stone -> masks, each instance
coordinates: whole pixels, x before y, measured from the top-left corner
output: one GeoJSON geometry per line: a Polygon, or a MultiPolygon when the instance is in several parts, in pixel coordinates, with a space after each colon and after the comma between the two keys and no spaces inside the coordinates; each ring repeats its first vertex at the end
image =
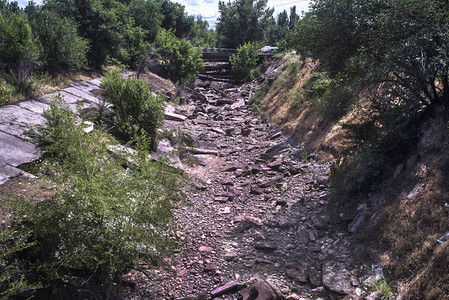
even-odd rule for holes
{"type": "Polygon", "coordinates": [[[322,277],[323,285],[332,291],[342,294],[349,294],[352,292],[351,283],[351,279],[344,265],[341,263],[333,261],[324,261],[322,268],[322,277]]]}
{"type": "Polygon", "coordinates": [[[250,128],[246,127],[247,128],[243,128],[241,132],[242,134],[242,136],[246,137],[250,135],[252,130],[250,128]]]}
{"type": "Polygon", "coordinates": [[[275,139],[281,136],[282,134],[282,132],[280,131],[278,132],[277,132],[271,135],[270,138],[271,139],[275,139]]]}
{"type": "Polygon", "coordinates": [[[218,265],[215,263],[207,263],[204,267],[203,271],[208,272],[214,271],[218,270],[218,265]]]}
{"type": "Polygon", "coordinates": [[[256,195],[264,194],[262,193],[264,192],[263,189],[257,186],[253,185],[252,187],[251,185],[251,189],[250,193],[256,195]]]}
{"type": "Polygon", "coordinates": [[[228,197],[218,196],[216,197],[214,197],[214,201],[216,202],[223,203],[227,202],[229,198],[228,197]]]}
{"type": "Polygon", "coordinates": [[[233,127],[227,127],[226,129],[225,127],[225,132],[226,136],[231,136],[232,134],[235,130],[235,128],[233,127]]]}
{"type": "Polygon", "coordinates": [[[217,133],[225,135],[226,134],[225,131],[219,128],[214,127],[209,129],[210,130],[217,133]]]}
{"type": "Polygon", "coordinates": [[[352,233],[356,232],[360,226],[364,221],[365,220],[365,216],[363,215],[359,215],[354,221],[350,223],[348,227],[348,231],[352,233]]]}
{"type": "Polygon", "coordinates": [[[279,160],[276,160],[268,164],[267,163],[267,167],[268,167],[275,170],[279,170],[280,166],[283,164],[283,160],[281,159],[277,159],[279,160]]]}
{"type": "Polygon", "coordinates": [[[204,149],[192,147],[186,147],[185,149],[190,152],[194,154],[199,154],[214,155],[218,155],[218,151],[216,150],[208,149],[204,149]]]}
{"type": "Polygon", "coordinates": [[[218,105],[219,106],[228,104],[232,104],[233,102],[233,100],[228,98],[219,98],[218,100],[217,98],[216,105],[218,105]]]}
{"type": "Polygon", "coordinates": [[[277,294],[271,285],[264,280],[258,279],[252,283],[246,288],[240,291],[239,295],[241,300],[276,300],[283,298],[277,294]]]}
{"type": "Polygon", "coordinates": [[[283,176],[276,176],[276,177],[263,181],[258,184],[259,187],[264,188],[272,186],[283,180],[283,176]]]}
{"type": "Polygon", "coordinates": [[[198,251],[203,252],[207,252],[205,253],[213,251],[213,248],[208,246],[200,246],[198,249],[198,251]]]}
{"type": "Polygon", "coordinates": [[[173,112],[165,111],[164,114],[165,119],[175,121],[184,122],[187,118],[188,117],[178,114],[177,114],[173,112]]]}
{"type": "Polygon", "coordinates": [[[18,138],[0,131],[0,162],[3,162],[11,166],[16,167],[22,164],[27,163],[33,161],[39,157],[39,156],[35,154],[37,150],[36,146],[32,143],[26,142],[18,138]]]}
{"type": "Polygon", "coordinates": [[[231,281],[229,282],[228,282],[222,286],[219,287],[211,291],[211,296],[214,297],[219,296],[228,292],[234,291],[238,290],[242,288],[242,285],[236,282],[232,281],[231,281]]]}
{"type": "Polygon", "coordinates": [[[255,244],[255,249],[260,250],[273,251],[277,249],[277,247],[274,242],[264,241],[263,241],[255,244]]]}
{"type": "Polygon", "coordinates": [[[286,272],[287,277],[288,277],[293,280],[300,283],[306,283],[308,282],[306,270],[305,269],[295,268],[291,268],[293,269],[288,269],[286,272]]]}
{"type": "Polygon", "coordinates": [[[224,254],[223,255],[223,259],[227,261],[231,261],[238,257],[237,253],[236,253],[233,251],[228,251],[224,254]]]}

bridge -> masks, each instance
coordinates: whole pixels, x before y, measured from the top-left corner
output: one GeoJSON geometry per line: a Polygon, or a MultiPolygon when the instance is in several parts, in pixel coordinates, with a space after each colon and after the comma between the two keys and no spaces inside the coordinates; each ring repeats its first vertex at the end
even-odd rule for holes
{"type": "MultiPolygon", "coordinates": [[[[206,62],[228,62],[230,56],[237,53],[237,49],[223,48],[208,48],[198,47],[195,49],[199,49],[202,53],[203,60],[206,62]]],[[[274,54],[271,52],[266,52],[260,51],[258,55],[259,59],[264,59],[269,58],[274,54]]]]}

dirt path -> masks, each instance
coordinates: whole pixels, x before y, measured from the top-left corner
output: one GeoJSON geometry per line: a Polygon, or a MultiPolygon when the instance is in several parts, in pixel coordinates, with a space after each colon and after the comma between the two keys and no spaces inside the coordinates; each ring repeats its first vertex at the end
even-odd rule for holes
{"type": "Polygon", "coordinates": [[[336,299],[361,293],[356,280],[348,271],[351,263],[348,240],[345,231],[339,232],[337,224],[342,220],[328,215],[328,180],[329,164],[315,161],[313,155],[308,155],[300,148],[291,144],[287,138],[252,113],[251,107],[245,104],[247,92],[235,87],[227,88],[214,83],[212,87],[194,89],[201,94],[187,91],[188,103],[177,107],[177,112],[188,117],[186,122],[166,121],[166,126],[194,140],[196,149],[183,161],[190,180],[186,200],[175,213],[179,247],[156,268],[144,268],[146,275],[135,270],[125,277],[134,288],[128,299],[237,299],[239,291],[242,299],[324,299],[336,299]],[[187,166],[186,162],[196,161],[195,166],[187,166]]]}

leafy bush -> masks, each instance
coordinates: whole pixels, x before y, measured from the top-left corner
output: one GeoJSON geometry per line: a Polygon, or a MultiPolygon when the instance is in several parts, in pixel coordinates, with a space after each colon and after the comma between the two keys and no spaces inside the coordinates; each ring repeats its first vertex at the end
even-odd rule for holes
{"type": "Polygon", "coordinates": [[[0,107],[4,105],[8,102],[11,97],[11,93],[10,90],[5,87],[1,85],[0,86],[0,107]]]}
{"type": "MultiPolygon", "coordinates": [[[[40,54],[41,67],[51,71],[74,70],[76,71],[84,68],[88,65],[86,55],[89,47],[86,39],[80,37],[77,32],[77,24],[72,20],[61,17],[54,12],[38,8],[35,8],[33,12],[29,16],[31,26],[33,34],[37,39],[40,45],[40,54]]],[[[27,8],[31,11],[30,7],[27,8]]]]}
{"type": "Polygon", "coordinates": [[[32,39],[31,29],[24,14],[7,12],[0,15],[0,68],[7,76],[7,80],[16,87],[18,93],[28,96],[33,92],[34,88],[33,82],[31,79],[32,73],[36,65],[38,56],[38,50],[32,39]]]}
{"type": "Polygon", "coordinates": [[[306,91],[310,96],[309,98],[312,110],[318,116],[329,121],[336,120],[344,115],[355,101],[355,96],[352,91],[350,86],[346,85],[341,78],[330,78],[327,73],[321,73],[317,72],[317,73],[312,74],[312,78],[304,87],[306,91]]]}
{"type": "Polygon", "coordinates": [[[253,69],[257,66],[258,58],[258,51],[259,47],[257,43],[248,42],[241,46],[237,50],[237,54],[232,54],[229,60],[231,64],[233,73],[241,79],[250,79],[253,69]]]}
{"type": "Polygon", "coordinates": [[[193,46],[187,40],[179,40],[172,31],[168,31],[162,28],[158,33],[155,42],[156,46],[159,48],[158,53],[162,59],[164,69],[168,72],[170,79],[176,82],[183,83],[193,81],[196,77],[204,68],[200,51],[193,48],[193,46]]]}
{"type": "Polygon", "coordinates": [[[164,107],[162,99],[151,92],[149,88],[144,81],[137,79],[123,79],[120,69],[111,69],[104,77],[102,81],[102,86],[105,90],[105,99],[115,105],[116,123],[116,128],[122,136],[130,142],[142,129],[151,140],[151,149],[156,149],[158,144],[157,139],[157,129],[163,119],[164,107]]]}
{"type": "Polygon", "coordinates": [[[76,125],[74,121],[76,117],[62,101],[55,100],[46,114],[47,125],[38,129],[39,140],[52,141],[52,146],[43,148],[39,151],[64,149],[65,158],[58,157],[47,158],[45,166],[53,176],[55,187],[55,194],[52,200],[43,202],[17,198],[9,203],[17,219],[13,222],[10,233],[14,233],[14,240],[4,237],[0,242],[0,249],[13,249],[7,257],[1,256],[0,268],[7,269],[17,263],[30,266],[16,274],[6,275],[1,280],[0,285],[6,285],[16,277],[16,285],[21,282],[17,279],[24,278],[31,284],[40,282],[45,286],[56,286],[62,282],[96,284],[119,280],[124,273],[133,268],[142,260],[151,262],[161,256],[168,245],[167,234],[170,227],[171,208],[178,196],[176,178],[164,164],[147,159],[148,156],[129,153],[116,146],[112,152],[108,150],[114,142],[113,138],[100,131],[87,134],[82,131],[82,124],[76,125]],[[55,129],[49,130],[50,124],[58,124],[55,129]],[[21,247],[25,240],[28,244],[21,247]]]}

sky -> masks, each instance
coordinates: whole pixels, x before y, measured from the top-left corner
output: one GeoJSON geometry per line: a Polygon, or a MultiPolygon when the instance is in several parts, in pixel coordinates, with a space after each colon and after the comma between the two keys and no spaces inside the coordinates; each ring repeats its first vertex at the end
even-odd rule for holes
{"type": "MultiPolygon", "coordinates": [[[[215,28],[216,19],[217,19],[219,15],[218,10],[218,4],[219,0],[171,0],[177,2],[185,6],[185,9],[189,15],[193,15],[196,16],[201,15],[203,19],[208,21],[211,29],[215,28]]],[[[288,13],[290,8],[296,5],[296,11],[299,15],[303,11],[308,11],[308,7],[310,2],[309,0],[268,0],[268,7],[275,8],[275,15],[276,15],[286,9],[288,13]]],[[[227,2],[230,0],[225,0],[223,1],[227,2]]]]}
{"type": "MultiPolygon", "coordinates": [[[[190,15],[198,16],[201,15],[203,19],[208,21],[210,26],[209,28],[214,29],[215,27],[216,20],[219,15],[218,10],[218,4],[219,0],[172,0],[173,2],[177,2],[185,6],[186,12],[190,15]]],[[[296,11],[299,15],[303,11],[308,11],[309,0],[268,0],[268,7],[275,8],[275,15],[276,15],[286,9],[289,13],[289,8],[296,5],[296,11]]],[[[26,6],[29,0],[17,0],[20,6],[26,6]]],[[[41,3],[41,0],[35,0],[36,3],[41,3]]],[[[227,2],[230,0],[225,0],[223,1],[227,2]]]]}

